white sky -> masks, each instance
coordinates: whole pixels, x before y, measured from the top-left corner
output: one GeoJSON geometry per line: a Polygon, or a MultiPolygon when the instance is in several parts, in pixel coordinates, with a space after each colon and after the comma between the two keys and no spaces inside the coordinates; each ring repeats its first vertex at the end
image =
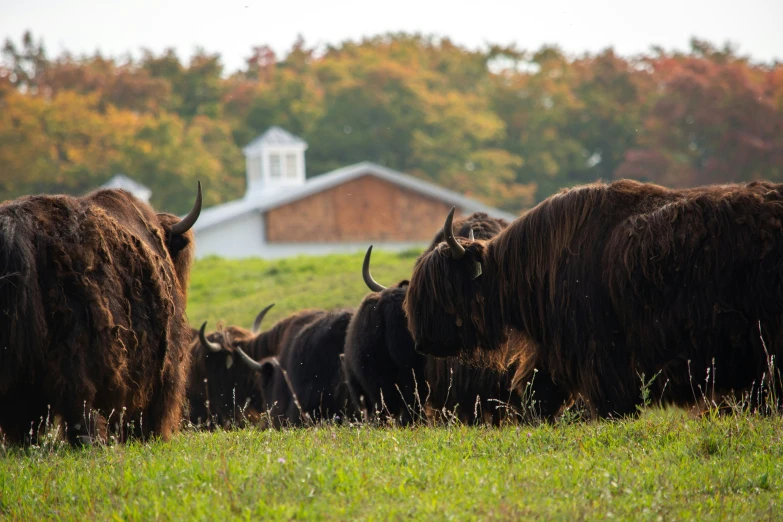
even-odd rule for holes
{"type": "Polygon", "coordinates": [[[721,45],[728,40],[738,45],[741,52],[761,61],[783,60],[783,0],[658,0],[654,2],[634,0],[562,0],[512,1],[490,0],[396,0],[382,3],[370,0],[281,0],[274,2],[261,0],[0,0],[0,37],[19,41],[24,30],[31,29],[36,37],[42,37],[50,57],[65,49],[78,54],[100,50],[105,54],[117,56],[127,52],[137,55],[142,46],[158,52],[168,47],[176,48],[181,58],[188,58],[197,46],[220,53],[229,72],[242,66],[253,45],[270,44],[280,55],[290,47],[300,33],[309,45],[331,43],[392,31],[419,32],[449,37],[457,43],[475,48],[487,43],[517,43],[521,49],[536,49],[545,43],[558,45],[571,54],[599,50],[612,45],[623,56],[649,50],[651,45],[685,50],[692,35],[721,45]]]}

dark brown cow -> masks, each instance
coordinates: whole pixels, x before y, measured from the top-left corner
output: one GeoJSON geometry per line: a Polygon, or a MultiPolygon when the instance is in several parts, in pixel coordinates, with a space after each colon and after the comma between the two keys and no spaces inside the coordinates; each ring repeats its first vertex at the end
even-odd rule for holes
{"type": "Polygon", "coordinates": [[[504,346],[514,330],[521,379],[538,369],[554,398],[581,395],[599,417],[632,414],[641,402],[641,375],[647,381],[651,399],[691,406],[703,398],[758,391],[758,384],[770,382],[768,354],[780,360],[783,323],[783,185],[760,182],[679,190],[624,180],[607,184],[599,183],[564,191],[547,199],[488,242],[456,240],[447,219],[447,242],[428,254],[414,271],[404,307],[419,351],[440,356],[490,354],[504,346]]]}
{"type": "MultiPolygon", "coordinates": [[[[478,369],[467,366],[454,359],[446,360],[421,355],[415,351],[402,306],[409,282],[404,281],[388,289],[374,281],[369,271],[371,246],[364,257],[363,276],[366,284],[373,293],[367,295],[360,305],[350,324],[345,345],[344,370],[354,405],[372,416],[376,411],[384,417],[388,415],[404,425],[423,415],[425,407],[439,411],[456,412],[463,422],[473,423],[482,419],[484,413],[490,413],[493,422],[498,423],[504,415],[501,403],[508,403],[512,395],[509,391],[511,380],[507,372],[493,369],[478,369]],[[476,408],[477,396],[480,404],[476,408]]],[[[457,225],[458,234],[465,238],[473,234],[482,239],[494,237],[509,224],[504,220],[491,218],[483,213],[476,213],[460,221],[457,225]]],[[[443,240],[443,232],[439,231],[428,250],[435,248],[443,240]]]]}
{"type": "Polygon", "coordinates": [[[186,383],[189,330],[185,316],[186,295],[193,249],[193,227],[201,208],[201,184],[193,211],[182,220],[171,214],[157,214],[147,205],[123,190],[100,190],[81,197],[59,196],[26,196],[0,205],[0,407],[0,428],[9,442],[21,443],[48,413],[63,418],[70,443],[75,444],[106,434],[104,426],[123,423],[118,435],[124,439],[129,421],[133,426],[132,434],[145,438],[154,435],[167,440],[178,427],[186,383]],[[90,423],[93,410],[98,410],[97,433],[90,423]]]}
{"type": "Polygon", "coordinates": [[[302,328],[323,312],[315,310],[306,310],[298,312],[280,321],[267,331],[260,332],[263,318],[273,305],[269,305],[257,315],[252,331],[236,326],[231,326],[206,335],[205,330],[206,322],[195,334],[191,349],[193,358],[188,384],[189,419],[193,425],[211,428],[218,426],[225,428],[235,425],[240,425],[247,421],[255,422],[266,409],[263,400],[259,373],[245,363],[245,359],[237,354],[238,348],[255,360],[259,360],[280,354],[283,346],[288,345],[302,328]]]}
{"type": "Polygon", "coordinates": [[[265,410],[269,412],[273,427],[299,426],[309,422],[328,420],[341,420],[354,415],[341,371],[341,361],[347,328],[352,315],[351,311],[322,312],[296,335],[292,342],[284,346],[278,357],[270,357],[257,361],[245,355],[241,348],[237,348],[238,355],[259,373],[261,377],[265,410]]]}

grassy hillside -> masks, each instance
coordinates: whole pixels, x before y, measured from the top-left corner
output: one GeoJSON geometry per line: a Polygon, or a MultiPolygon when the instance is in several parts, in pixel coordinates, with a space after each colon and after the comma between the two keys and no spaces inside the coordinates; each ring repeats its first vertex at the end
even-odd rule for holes
{"type": "MultiPolygon", "coordinates": [[[[30,449],[0,448],[0,520],[291,520],[394,520],[537,519],[578,520],[780,520],[783,515],[783,419],[777,416],[764,418],[749,415],[692,417],[682,411],[651,409],[635,420],[604,422],[577,422],[567,418],[552,426],[513,426],[497,429],[456,426],[420,426],[407,429],[354,426],[326,426],[277,432],[254,429],[208,433],[185,430],[168,443],[113,445],[76,450],[51,442],[30,449]]],[[[268,323],[298,309],[308,307],[355,307],[367,292],[360,275],[362,254],[266,262],[205,260],[195,264],[188,316],[194,324],[223,320],[249,326],[258,310],[269,302],[277,302],[268,323]]],[[[408,276],[417,253],[374,255],[374,276],[388,285],[408,276]]]]}
{"type": "MultiPolygon", "coordinates": [[[[197,261],[193,269],[189,297],[188,315],[192,324],[197,327],[207,320],[213,328],[218,320],[249,328],[258,312],[267,304],[276,303],[264,322],[267,326],[295,311],[307,308],[356,308],[368,291],[362,279],[361,270],[364,253],[318,257],[305,257],[268,261],[256,259],[234,261],[212,258],[197,261]]],[[[372,252],[372,274],[379,283],[390,286],[410,277],[414,261],[421,251],[413,250],[400,253],[372,252]]]]}

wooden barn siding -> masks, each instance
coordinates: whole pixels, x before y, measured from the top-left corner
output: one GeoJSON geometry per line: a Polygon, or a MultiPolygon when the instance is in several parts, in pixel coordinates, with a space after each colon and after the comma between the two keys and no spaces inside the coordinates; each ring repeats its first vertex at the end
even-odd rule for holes
{"type": "Polygon", "coordinates": [[[442,226],[450,206],[440,201],[426,197],[369,175],[355,179],[333,188],[269,211],[266,215],[266,242],[303,243],[369,241],[407,242],[431,240],[438,228],[442,226]]]}

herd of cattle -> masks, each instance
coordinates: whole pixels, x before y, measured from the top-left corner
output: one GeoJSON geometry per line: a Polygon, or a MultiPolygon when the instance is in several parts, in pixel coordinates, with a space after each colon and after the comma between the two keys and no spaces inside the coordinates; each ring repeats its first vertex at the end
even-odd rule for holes
{"type": "MultiPolygon", "coordinates": [[[[404,281],[390,288],[382,287],[370,274],[371,246],[366,253],[362,273],[370,292],[355,311],[303,310],[284,319],[263,333],[259,327],[271,304],[263,309],[255,320],[252,331],[234,325],[206,335],[204,323],[199,331],[193,331],[191,350],[193,361],[188,388],[189,419],[196,426],[208,424],[227,426],[248,420],[255,421],[262,417],[276,427],[330,419],[392,419],[404,425],[431,415],[448,414],[467,423],[488,421],[499,423],[507,413],[517,414],[508,370],[469,367],[455,359],[449,360],[418,354],[408,330],[403,308],[408,282],[404,281]]],[[[459,233],[489,240],[509,225],[481,213],[471,215],[459,223],[459,233]]],[[[444,238],[440,231],[424,255],[435,248],[444,238]]]]}
{"type": "Polygon", "coordinates": [[[193,209],[184,219],[154,210],[122,190],[100,190],[82,197],[34,195],[0,203],[0,435],[11,444],[35,440],[43,418],[58,417],[71,444],[79,444],[108,436],[168,439],[188,418],[194,426],[209,427],[261,422],[274,427],[301,425],[320,420],[391,420],[404,425],[442,413],[466,423],[499,423],[525,408],[548,421],[578,399],[595,418],[632,415],[645,400],[691,407],[703,402],[734,402],[759,412],[779,411],[782,392],[776,361],[783,346],[783,185],[766,182],[719,185],[680,190],[623,180],[562,190],[510,223],[477,213],[453,223],[453,210],[427,250],[415,261],[411,279],[386,288],[370,276],[370,246],[361,272],[370,291],[355,311],[302,310],[262,331],[263,318],[272,305],[263,308],[251,330],[233,325],[210,332],[190,328],[184,312],[195,239],[191,230],[201,211],[201,185],[193,209]]]}

